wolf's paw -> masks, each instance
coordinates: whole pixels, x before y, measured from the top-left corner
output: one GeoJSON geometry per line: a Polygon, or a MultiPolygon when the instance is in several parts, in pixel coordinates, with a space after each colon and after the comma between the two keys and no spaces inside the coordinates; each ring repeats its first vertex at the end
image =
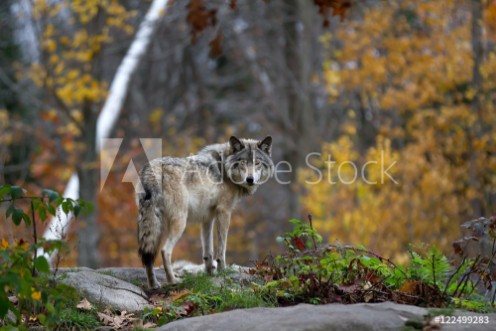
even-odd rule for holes
{"type": "Polygon", "coordinates": [[[149,289],[152,290],[156,290],[160,288],[161,286],[161,284],[156,280],[155,280],[149,283],[149,289]]]}
{"type": "Polygon", "coordinates": [[[216,262],[210,257],[204,257],[205,265],[205,270],[209,275],[213,275],[215,271],[217,268],[216,262]]]}
{"type": "Polygon", "coordinates": [[[216,260],[217,264],[217,269],[219,272],[224,270],[226,268],[226,264],[225,261],[221,260],[222,259],[218,259],[216,260]]]}
{"type": "Polygon", "coordinates": [[[207,263],[205,266],[205,270],[209,275],[213,275],[215,273],[216,269],[216,265],[212,263],[212,264],[207,265],[207,263]]]}
{"type": "Polygon", "coordinates": [[[177,284],[181,281],[178,280],[178,278],[174,278],[167,283],[171,285],[177,284]]]}

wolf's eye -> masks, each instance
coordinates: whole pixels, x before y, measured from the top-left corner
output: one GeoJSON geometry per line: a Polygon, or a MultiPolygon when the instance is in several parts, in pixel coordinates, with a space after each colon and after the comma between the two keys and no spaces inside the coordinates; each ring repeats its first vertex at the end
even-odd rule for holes
{"type": "Polygon", "coordinates": [[[260,166],[261,165],[261,161],[260,160],[256,160],[255,163],[256,166],[260,166]]]}
{"type": "Polygon", "coordinates": [[[238,163],[241,165],[246,165],[246,160],[242,160],[238,163]]]}

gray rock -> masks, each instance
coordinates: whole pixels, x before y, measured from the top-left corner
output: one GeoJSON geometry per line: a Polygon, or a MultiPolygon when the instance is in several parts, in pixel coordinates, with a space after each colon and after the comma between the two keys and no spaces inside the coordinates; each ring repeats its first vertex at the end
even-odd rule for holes
{"type": "Polygon", "coordinates": [[[56,273],[57,277],[58,275],[62,275],[68,272],[90,271],[93,271],[93,269],[86,267],[60,267],[62,268],[57,268],[56,270],[52,268],[51,272],[56,273]]]}
{"type": "MultiPolygon", "coordinates": [[[[100,273],[109,275],[134,284],[140,286],[146,286],[147,282],[146,274],[144,268],[116,268],[111,267],[107,268],[102,268],[95,271],[100,273]]],[[[173,264],[173,269],[177,277],[181,277],[186,273],[196,274],[204,271],[204,266],[186,261],[178,261],[173,264]]],[[[166,280],[164,269],[161,267],[154,268],[155,272],[157,278],[160,283],[164,283],[166,280]]]]}
{"type": "MultiPolygon", "coordinates": [[[[315,331],[326,330],[403,330],[407,321],[416,321],[418,326],[425,320],[424,316],[428,314],[430,310],[414,306],[389,303],[368,304],[364,303],[351,305],[334,304],[324,305],[316,305],[301,304],[293,307],[275,308],[258,308],[237,310],[205,316],[190,318],[170,323],[157,330],[169,330],[201,331],[206,330],[272,330],[276,331],[291,330],[311,330],[315,331]]],[[[132,312],[140,311],[149,304],[145,293],[139,286],[146,288],[146,276],[143,268],[108,268],[96,270],[85,268],[67,268],[59,271],[61,281],[76,288],[80,294],[94,304],[108,305],[117,310],[132,312]]],[[[236,272],[220,277],[211,277],[215,285],[241,286],[257,280],[253,276],[248,274],[246,267],[230,266],[236,272]]],[[[477,314],[469,312],[456,311],[455,316],[489,316],[489,324],[443,324],[440,330],[493,330],[496,323],[496,314],[477,314]]],[[[187,273],[198,273],[204,270],[203,266],[181,261],[174,265],[175,273],[181,276],[187,273]]],[[[165,276],[161,267],[156,269],[158,281],[165,282],[165,276]]]]}
{"type": "Polygon", "coordinates": [[[61,282],[74,287],[79,292],[81,296],[86,297],[91,303],[96,304],[108,305],[114,309],[121,311],[135,312],[143,310],[145,307],[150,306],[146,295],[141,288],[123,280],[91,270],[82,269],[84,270],[65,270],[60,278],[61,282]]]}
{"type": "MultiPolygon", "coordinates": [[[[115,277],[141,287],[146,288],[147,280],[146,274],[144,268],[104,268],[96,270],[97,272],[115,277]]],[[[196,264],[186,261],[178,261],[173,264],[174,273],[180,278],[186,274],[196,274],[204,271],[204,264],[196,264]]],[[[248,274],[249,268],[236,265],[232,265],[228,267],[235,272],[231,273],[226,277],[239,284],[246,285],[257,277],[248,274]]],[[[166,279],[164,269],[159,267],[160,268],[155,268],[155,273],[157,278],[160,283],[165,283],[166,279]]],[[[220,284],[224,280],[220,277],[211,277],[214,284],[220,284]]],[[[69,269],[61,270],[62,273],[72,270],[92,270],[87,268],[83,269],[79,268],[69,269]]]]}
{"type": "MultiPolygon", "coordinates": [[[[278,331],[295,330],[318,331],[344,331],[353,330],[357,331],[380,330],[402,330],[408,320],[422,320],[424,315],[429,314],[427,309],[414,306],[396,304],[388,302],[388,303],[343,305],[343,304],[314,305],[302,304],[293,307],[275,308],[261,308],[245,309],[186,319],[170,323],[156,330],[163,331],[209,331],[235,330],[239,331],[264,330],[278,331]]],[[[474,325],[459,324],[455,325],[443,325],[441,330],[464,330],[473,329],[474,325]]],[[[494,330],[496,318],[492,313],[489,324],[477,324],[477,330],[494,330]]],[[[463,312],[458,314],[469,315],[477,315],[474,313],[463,312]]]]}
{"type": "MultiPolygon", "coordinates": [[[[95,270],[99,273],[109,275],[117,278],[121,280],[126,281],[138,286],[146,288],[147,280],[146,274],[144,268],[102,268],[102,269],[95,270]]],[[[165,282],[166,277],[163,268],[155,268],[155,273],[159,282],[165,282]]]]}

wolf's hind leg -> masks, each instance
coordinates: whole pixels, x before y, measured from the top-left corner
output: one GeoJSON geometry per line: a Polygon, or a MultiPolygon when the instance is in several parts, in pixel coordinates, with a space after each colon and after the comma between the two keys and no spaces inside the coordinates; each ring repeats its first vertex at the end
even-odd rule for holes
{"type": "Polygon", "coordinates": [[[183,233],[186,225],[186,218],[174,221],[174,220],[169,223],[168,231],[164,246],[161,252],[164,268],[167,280],[168,283],[172,284],[177,283],[177,279],[174,274],[172,268],[171,257],[173,249],[175,245],[183,233]]]}
{"type": "Polygon", "coordinates": [[[153,197],[152,189],[148,189],[147,194],[139,195],[139,199],[138,204],[139,208],[138,223],[138,239],[139,247],[138,252],[145,268],[149,286],[152,290],[160,287],[160,285],[156,278],[153,267],[156,255],[162,245],[161,241],[163,237],[162,221],[163,209],[159,201],[160,197],[153,197]]]}
{"type": "Polygon", "coordinates": [[[205,269],[208,274],[212,275],[215,268],[213,261],[214,260],[213,247],[213,220],[209,220],[209,221],[202,223],[201,229],[202,243],[203,260],[205,261],[205,269]]]}
{"type": "Polygon", "coordinates": [[[153,261],[152,263],[146,264],[145,266],[148,282],[150,290],[151,289],[156,289],[160,287],[160,284],[157,279],[155,275],[153,265],[153,261]]]}

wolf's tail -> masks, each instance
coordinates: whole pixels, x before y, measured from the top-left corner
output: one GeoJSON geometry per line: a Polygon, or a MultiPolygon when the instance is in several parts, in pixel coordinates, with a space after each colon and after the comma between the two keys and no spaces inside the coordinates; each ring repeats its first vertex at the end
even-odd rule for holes
{"type": "Polygon", "coordinates": [[[138,241],[139,247],[138,252],[141,258],[143,265],[148,266],[152,266],[160,247],[163,230],[163,216],[164,210],[163,206],[164,202],[161,184],[154,175],[152,168],[146,165],[140,175],[141,184],[144,192],[137,194],[139,212],[138,217],[138,241]]]}

